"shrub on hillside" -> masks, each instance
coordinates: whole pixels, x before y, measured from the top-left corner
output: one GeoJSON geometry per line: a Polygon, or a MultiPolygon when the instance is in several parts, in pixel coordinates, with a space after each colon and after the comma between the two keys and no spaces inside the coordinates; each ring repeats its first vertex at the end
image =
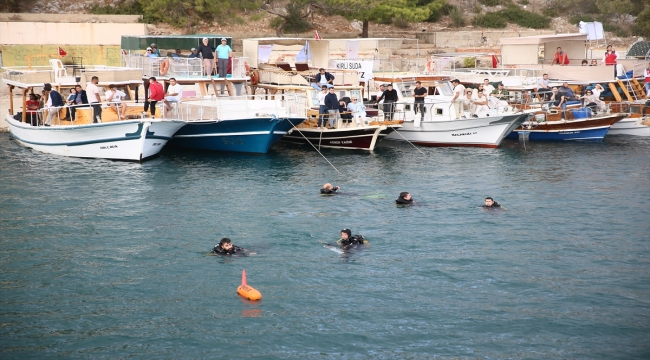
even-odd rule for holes
{"type": "Polygon", "coordinates": [[[398,28],[403,29],[407,29],[410,27],[410,23],[406,20],[402,18],[395,18],[393,22],[393,25],[398,28]]]}
{"type": "Polygon", "coordinates": [[[542,12],[543,15],[548,17],[553,18],[557,17],[559,15],[557,11],[554,7],[547,7],[543,9],[542,12]]]}
{"type": "Polygon", "coordinates": [[[502,16],[497,13],[491,12],[493,13],[488,13],[476,16],[471,23],[475,26],[487,28],[504,28],[507,26],[507,22],[502,16]]]}
{"type": "Polygon", "coordinates": [[[476,58],[464,58],[463,63],[463,67],[466,68],[475,68],[476,66],[476,58]]]}
{"type": "Polygon", "coordinates": [[[452,21],[452,26],[457,27],[462,27],[466,25],[466,21],[462,11],[457,8],[454,8],[450,13],[450,18],[452,21]]]}
{"type": "Polygon", "coordinates": [[[514,5],[509,7],[498,12],[506,21],[514,23],[524,27],[528,27],[536,29],[548,28],[550,26],[551,20],[550,18],[534,13],[522,9],[518,6],[514,5]]]}
{"type": "Polygon", "coordinates": [[[479,2],[480,3],[486,6],[490,6],[491,7],[499,5],[507,5],[511,3],[511,1],[509,0],[478,0],[479,2]]]}
{"type": "Polygon", "coordinates": [[[527,0],[519,0],[518,4],[519,3],[521,5],[528,5],[531,3],[527,0]]]}
{"type": "Polygon", "coordinates": [[[645,37],[646,39],[650,39],[650,6],[643,11],[639,14],[636,20],[636,24],[634,26],[632,30],[634,31],[634,35],[641,36],[645,37]]]}
{"type": "Polygon", "coordinates": [[[626,37],[630,35],[627,29],[621,27],[616,25],[605,23],[603,23],[603,30],[605,31],[614,33],[616,36],[621,37],[626,37]]]}
{"type": "Polygon", "coordinates": [[[455,7],[451,4],[445,3],[439,8],[433,8],[429,7],[430,11],[430,13],[429,18],[424,21],[428,22],[436,22],[440,20],[443,16],[448,16],[455,7]]]}

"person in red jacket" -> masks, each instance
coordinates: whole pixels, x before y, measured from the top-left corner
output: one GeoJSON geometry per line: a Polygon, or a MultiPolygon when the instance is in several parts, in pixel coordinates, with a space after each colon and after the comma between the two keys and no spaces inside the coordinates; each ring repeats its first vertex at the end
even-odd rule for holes
{"type": "Polygon", "coordinates": [[[562,51],[561,47],[557,47],[556,53],[554,55],[553,61],[551,65],[556,64],[563,66],[565,66],[569,64],[569,60],[568,55],[564,52],[562,51]]]}
{"type": "Polygon", "coordinates": [[[144,104],[144,112],[146,113],[150,106],[151,109],[151,114],[153,118],[155,115],[155,107],[157,102],[164,100],[164,90],[161,83],[157,82],[156,77],[149,77],[149,95],[147,99],[144,104]]]}

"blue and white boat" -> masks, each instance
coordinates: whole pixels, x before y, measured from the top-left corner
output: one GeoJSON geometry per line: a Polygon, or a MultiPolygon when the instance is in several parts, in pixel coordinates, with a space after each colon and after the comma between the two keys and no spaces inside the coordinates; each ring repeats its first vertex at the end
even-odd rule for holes
{"type": "Polygon", "coordinates": [[[203,150],[266,154],[269,149],[295,126],[306,120],[306,97],[295,94],[288,95],[262,96],[239,96],[189,101],[180,104],[171,112],[173,117],[183,121],[186,125],[175,134],[170,142],[171,146],[203,150]]]}

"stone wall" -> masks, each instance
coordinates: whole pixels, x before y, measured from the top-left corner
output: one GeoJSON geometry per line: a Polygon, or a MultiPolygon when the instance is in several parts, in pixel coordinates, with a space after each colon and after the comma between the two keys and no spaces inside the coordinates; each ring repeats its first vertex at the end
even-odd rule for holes
{"type": "Polygon", "coordinates": [[[556,34],[551,30],[529,30],[527,31],[465,31],[443,32],[425,32],[416,34],[417,39],[427,44],[431,44],[437,48],[455,48],[489,47],[498,47],[500,38],[529,36],[547,34],[556,34]]]}

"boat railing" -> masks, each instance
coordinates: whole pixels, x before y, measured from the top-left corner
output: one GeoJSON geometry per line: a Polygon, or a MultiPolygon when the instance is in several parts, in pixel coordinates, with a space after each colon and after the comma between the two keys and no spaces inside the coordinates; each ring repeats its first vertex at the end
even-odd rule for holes
{"type": "MultiPolygon", "coordinates": [[[[142,75],[146,77],[173,77],[185,79],[199,79],[203,78],[203,64],[201,58],[167,57],[159,57],[151,58],[135,54],[121,54],[121,63],[123,66],[142,69],[142,75]]],[[[232,71],[228,76],[238,78],[247,76],[246,63],[243,57],[232,58],[232,71]]]]}
{"type": "Polygon", "coordinates": [[[244,119],[259,118],[276,118],[280,119],[290,117],[296,117],[300,118],[305,117],[307,110],[307,100],[305,94],[286,94],[280,95],[276,94],[275,96],[259,95],[250,95],[226,97],[215,97],[206,99],[194,100],[173,104],[173,109],[164,117],[169,118],[176,118],[181,120],[190,122],[197,121],[218,121],[244,119]]]}
{"type": "MultiPolygon", "coordinates": [[[[90,104],[67,105],[48,108],[43,108],[35,110],[27,110],[25,114],[25,122],[33,127],[72,125],[84,125],[96,122],[101,123],[102,119],[97,119],[93,120],[94,110],[90,104]],[[89,110],[90,114],[90,118],[86,118],[80,119],[78,111],[71,111],[72,109],[81,110],[89,110]],[[54,111],[54,113],[49,119],[49,114],[54,111]]],[[[127,116],[123,113],[119,103],[105,102],[100,103],[103,112],[107,110],[114,111],[116,119],[108,121],[112,122],[126,120],[127,116]]],[[[159,114],[163,114],[164,108],[164,103],[160,101],[157,105],[157,110],[159,114]]],[[[146,118],[148,115],[144,116],[141,114],[137,116],[128,116],[128,119],[146,118]]],[[[131,101],[121,101],[124,103],[138,106],[142,105],[131,101]]],[[[15,120],[22,121],[22,114],[15,120]]]]}

